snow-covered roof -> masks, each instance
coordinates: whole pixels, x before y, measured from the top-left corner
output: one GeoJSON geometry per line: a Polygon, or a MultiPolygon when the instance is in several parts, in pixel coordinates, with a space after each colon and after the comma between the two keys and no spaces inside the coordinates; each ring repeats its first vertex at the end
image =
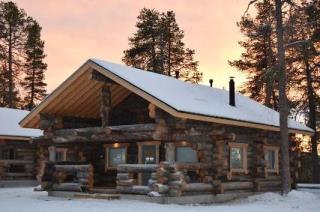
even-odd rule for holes
{"type": "MultiPolygon", "coordinates": [[[[111,72],[126,81],[176,110],[176,111],[199,115],[214,117],[218,118],[235,120],[266,125],[279,127],[279,113],[247,97],[240,94],[236,94],[236,106],[229,106],[229,91],[221,89],[213,88],[208,86],[188,83],[175,79],[175,78],[121,65],[97,59],[92,59],[90,60],[103,68],[106,72],[111,72]]],[[[314,131],[303,124],[289,118],[288,124],[289,128],[310,132],[314,131]]]]}
{"type": "MultiPolygon", "coordinates": [[[[229,106],[229,91],[224,90],[202,85],[192,84],[167,76],[105,61],[97,59],[90,59],[85,63],[59,86],[28,115],[20,122],[21,127],[38,128],[39,126],[41,113],[66,115],[67,116],[76,116],[90,118],[99,118],[99,95],[102,84],[89,79],[93,70],[96,70],[116,83],[117,88],[112,89],[113,95],[118,95],[115,99],[119,100],[126,97],[119,88],[125,89],[125,93],[132,92],[140,96],[156,106],[176,117],[237,126],[262,129],[266,130],[279,131],[279,113],[251,99],[240,94],[236,94],[235,98],[236,106],[229,106]],[[76,100],[81,97],[81,101],[76,100]]],[[[300,133],[309,134],[314,131],[303,124],[289,118],[288,122],[290,131],[294,133],[300,133]]]]}
{"type": "Polygon", "coordinates": [[[42,135],[42,131],[38,129],[29,129],[23,128],[19,126],[19,122],[26,116],[28,115],[29,111],[7,108],[0,107],[0,138],[1,136],[10,137],[35,137],[40,136],[42,135]]]}

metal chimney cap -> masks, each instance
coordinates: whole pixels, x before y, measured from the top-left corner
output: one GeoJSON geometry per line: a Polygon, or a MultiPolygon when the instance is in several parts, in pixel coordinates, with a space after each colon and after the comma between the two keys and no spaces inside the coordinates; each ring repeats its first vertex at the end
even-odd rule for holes
{"type": "Polygon", "coordinates": [[[213,81],[213,79],[209,79],[210,87],[212,87],[213,81]]]}

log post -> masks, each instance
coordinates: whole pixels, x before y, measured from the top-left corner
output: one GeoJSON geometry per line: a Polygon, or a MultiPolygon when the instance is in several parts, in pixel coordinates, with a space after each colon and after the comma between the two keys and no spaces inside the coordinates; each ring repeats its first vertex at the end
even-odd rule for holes
{"type": "Polygon", "coordinates": [[[102,86],[101,91],[101,107],[100,111],[102,127],[105,127],[109,125],[110,118],[111,102],[111,97],[110,84],[106,84],[106,83],[102,86]]]}
{"type": "Polygon", "coordinates": [[[48,148],[49,154],[49,161],[52,162],[56,162],[56,147],[55,146],[51,146],[48,148]]]}
{"type": "Polygon", "coordinates": [[[175,147],[174,143],[170,142],[171,143],[166,143],[165,146],[166,152],[165,150],[166,161],[170,163],[171,164],[173,164],[175,161],[175,147]]]}

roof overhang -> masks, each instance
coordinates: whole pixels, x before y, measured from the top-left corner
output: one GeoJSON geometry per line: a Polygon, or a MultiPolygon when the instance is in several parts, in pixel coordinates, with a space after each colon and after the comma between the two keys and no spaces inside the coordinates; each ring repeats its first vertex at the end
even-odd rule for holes
{"type": "Polygon", "coordinates": [[[16,140],[23,141],[27,141],[31,140],[31,137],[22,136],[18,136],[4,135],[0,135],[0,140],[13,140],[18,141],[16,140]]]}
{"type": "MultiPolygon", "coordinates": [[[[59,95],[63,93],[66,88],[72,85],[72,83],[82,75],[86,71],[93,69],[122,86],[128,90],[136,94],[158,107],[175,117],[216,123],[237,126],[260,129],[264,130],[273,131],[280,131],[280,127],[276,126],[250,122],[240,120],[228,119],[225,118],[208,116],[200,114],[196,114],[177,110],[169,105],[129,82],[96,63],[91,60],[89,60],[85,63],[75,72],[68,78],[56,89],[25,117],[20,123],[21,127],[33,128],[37,125],[36,122],[39,122],[39,115],[45,107],[52,103],[59,95]]],[[[309,135],[313,135],[313,132],[308,131],[304,131],[297,129],[289,129],[289,133],[293,133],[309,135]]]]}

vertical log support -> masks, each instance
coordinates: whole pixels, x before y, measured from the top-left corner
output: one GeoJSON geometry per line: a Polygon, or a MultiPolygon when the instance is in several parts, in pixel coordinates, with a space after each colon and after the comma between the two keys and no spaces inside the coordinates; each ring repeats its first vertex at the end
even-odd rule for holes
{"type": "Polygon", "coordinates": [[[111,101],[111,97],[110,84],[105,83],[102,87],[101,90],[101,107],[100,111],[102,127],[105,127],[109,125],[110,119],[111,101]]]}
{"type": "Polygon", "coordinates": [[[49,161],[52,162],[56,162],[56,147],[55,146],[51,146],[48,148],[49,152],[49,161]]]}
{"type": "Polygon", "coordinates": [[[166,161],[170,163],[171,164],[173,164],[175,161],[175,147],[174,143],[170,142],[171,143],[166,143],[165,146],[166,151],[165,152],[166,161]]]}

